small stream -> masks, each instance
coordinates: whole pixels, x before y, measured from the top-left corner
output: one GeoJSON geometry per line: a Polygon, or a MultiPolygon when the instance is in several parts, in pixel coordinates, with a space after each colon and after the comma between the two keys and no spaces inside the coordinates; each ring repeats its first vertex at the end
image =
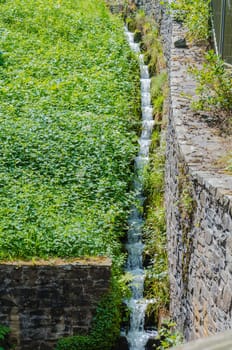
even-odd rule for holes
{"type": "MultiPolygon", "coordinates": [[[[130,317],[130,325],[129,330],[126,335],[130,350],[144,350],[149,339],[155,337],[158,333],[155,331],[147,331],[144,329],[145,315],[147,305],[154,302],[154,300],[147,300],[143,298],[145,272],[143,266],[143,262],[142,255],[143,251],[142,232],[144,221],[143,217],[138,207],[136,205],[131,208],[130,215],[128,221],[128,235],[126,247],[128,253],[128,257],[126,269],[133,277],[131,284],[132,295],[131,299],[127,301],[127,305],[131,312],[130,317]]],[[[143,195],[143,176],[144,170],[149,161],[149,149],[151,142],[151,137],[154,123],[152,113],[150,86],[151,82],[147,65],[144,64],[143,56],[140,52],[139,44],[134,42],[134,34],[130,32],[125,27],[125,33],[131,49],[138,54],[140,65],[141,99],[142,121],[142,131],[139,140],[139,151],[135,161],[135,170],[134,187],[139,205],[143,205],[144,200],[143,195]]]]}

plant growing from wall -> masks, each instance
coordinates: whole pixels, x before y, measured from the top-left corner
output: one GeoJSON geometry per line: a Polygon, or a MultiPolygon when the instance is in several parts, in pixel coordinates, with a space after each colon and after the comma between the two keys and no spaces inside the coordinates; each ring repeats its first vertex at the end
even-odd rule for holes
{"type": "MultiPolygon", "coordinates": [[[[230,70],[225,65],[222,59],[215,54],[212,49],[205,54],[205,61],[202,68],[197,67],[190,69],[197,81],[197,87],[196,92],[198,96],[197,100],[193,102],[193,108],[197,110],[209,110],[217,113],[221,117],[221,121],[225,121],[225,129],[229,127],[229,132],[231,132],[230,122],[232,101],[232,75],[230,70]]],[[[188,32],[188,38],[195,41],[208,39],[210,34],[209,18],[210,16],[210,0],[178,0],[171,3],[171,8],[176,19],[184,22],[184,24],[187,28],[188,32]]]]}
{"type": "Polygon", "coordinates": [[[149,17],[145,15],[144,11],[140,10],[135,13],[131,13],[133,14],[125,19],[128,26],[129,30],[134,31],[135,41],[140,42],[140,46],[141,50],[144,54],[144,61],[148,66],[150,75],[152,76],[157,73],[160,73],[166,66],[165,58],[164,58],[161,40],[159,34],[158,26],[152,17],[149,17]]]}
{"type": "Polygon", "coordinates": [[[165,100],[167,97],[168,88],[167,85],[167,73],[163,68],[161,72],[157,72],[157,74],[151,78],[151,99],[152,101],[154,118],[157,126],[160,122],[160,125],[164,125],[165,121],[163,120],[164,104],[165,100]]]}
{"type": "Polygon", "coordinates": [[[232,112],[232,74],[230,70],[225,65],[222,59],[215,54],[214,51],[211,50],[206,53],[205,57],[205,61],[201,69],[197,67],[192,68],[191,71],[194,75],[196,79],[197,83],[196,91],[198,96],[199,96],[196,102],[193,102],[193,108],[200,110],[206,110],[213,111],[219,114],[222,118],[226,116],[231,118],[232,112]]]}
{"type": "Polygon", "coordinates": [[[191,234],[191,230],[193,226],[195,209],[196,207],[196,202],[194,198],[194,191],[193,186],[190,180],[185,168],[179,165],[178,185],[179,197],[178,205],[180,217],[180,230],[182,234],[182,241],[183,249],[181,266],[182,264],[182,270],[183,292],[187,293],[188,283],[189,267],[191,259],[192,251],[192,244],[193,238],[191,234]]]}
{"type": "Polygon", "coordinates": [[[166,243],[166,229],[165,220],[164,197],[164,147],[160,145],[160,138],[159,131],[156,130],[153,135],[153,145],[151,155],[151,162],[146,174],[145,189],[147,197],[146,211],[146,220],[144,230],[144,240],[145,242],[144,257],[147,267],[145,283],[145,297],[149,299],[155,298],[155,303],[150,305],[148,312],[152,317],[155,324],[158,324],[160,313],[168,313],[164,310],[168,310],[169,302],[169,286],[168,269],[166,243]]]}
{"type": "Polygon", "coordinates": [[[159,334],[157,338],[158,342],[158,345],[156,346],[156,350],[162,350],[167,349],[174,346],[181,344],[183,341],[183,337],[179,332],[175,330],[176,325],[174,322],[170,321],[165,321],[167,322],[164,322],[159,330],[159,334]]]}
{"type": "Polygon", "coordinates": [[[112,280],[111,290],[101,301],[98,306],[95,317],[93,321],[92,329],[89,335],[80,335],[69,337],[64,338],[59,341],[56,346],[55,350],[89,350],[87,349],[96,350],[108,350],[112,348],[117,338],[120,334],[120,330],[122,309],[122,298],[126,296],[121,293],[120,285],[116,279],[112,280]]]}
{"type": "Polygon", "coordinates": [[[209,26],[210,4],[210,0],[177,0],[170,3],[172,4],[170,6],[173,14],[176,19],[183,22],[188,31],[187,35],[190,40],[196,41],[203,40],[207,40],[209,36],[209,26]]]}
{"type": "MultiPolygon", "coordinates": [[[[7,344],[7,339],[6,339],[10,332],[10,328],[6,326],[2,325],[0,325],[0,350],[6,350],[10,349],[9,344],[7,344]]],[[[12,350],[12,347],[11,348],[12,350]]]]}

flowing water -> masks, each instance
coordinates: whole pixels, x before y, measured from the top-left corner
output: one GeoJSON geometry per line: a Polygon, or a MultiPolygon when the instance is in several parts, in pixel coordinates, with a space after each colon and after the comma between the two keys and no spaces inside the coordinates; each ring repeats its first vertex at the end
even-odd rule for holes
{"type": "MultiPolygon", "coordinates": [[[[126,269],[132,276],[132,280],[131,285],[132,295],[131,299],[126,302],[131,312],[130,317],[130,328],[126,335],[130,350],[145,350],[145,347],[149,338],[156,336],[158,332],[152,331],[145,331],[144,326],[146,309],[148,304],[155,302],[152,300],[147,300],[143,298],[145,273],[143,268],[142,255],[144,247],[142,241],[142,230],[144,222],[142,215],[137,205],[131,208],[131,212],[128,221],[128,241],[126,245],[128,253],[128,257],[126,269]]],[[[140,53],[139,44],[134,42],[134,35],[125,28],[125,32],[131,49],[139,55],[141,83],[141,100],[142,122],[142,130],[138,145],[140,145],[138,154],[135,160],[135,170],[134,189],[136,193],[139,204],[142,205],[144,200],[143,193],[143,178],[144,170],[149,161],[149,149],[151,142],[151,137],[154,123],[152,113],[150,86],[151,82],[147,65],[144,64],[143,55],[140,53]]]]}

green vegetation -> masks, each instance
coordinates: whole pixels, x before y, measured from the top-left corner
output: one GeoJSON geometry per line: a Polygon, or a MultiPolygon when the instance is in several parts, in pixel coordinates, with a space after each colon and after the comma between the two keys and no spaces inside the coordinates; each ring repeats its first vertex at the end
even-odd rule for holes
{"type": "Polygon", "coordinates": [[[187,28],[188,34],[187,34],[189,39],[195,41],[204,40],[208,39],[209,35],[209,24],[210,4],[210,0],[177,0],[171,3],[171,8],[176,19],[183,22],[186,28],[187,28]]]}
{"type": "Polygon", "coordinates": [[[194,215],[196,211],[196,201],[194,198],[194,190],[193,185],[189,178],[189,176],[185,168],[185,167],[178,165],[178,171],[179,175],[178,178],[178,186],[179,198],[178,207],[180,215],[180,230],[182,234],[182,242],[183,246],[182,259],[182,270],[183,292],[187,294],[188,286],[189,270],[190,262],[192,254],[193,246],[193,238],[191,233],[191,229],[193,226],[194,219],[194,215]]]}
{"type": "Polygon", "coordinates": [[[230,158],[227,162],[226,172],[229,172],[227,173],[232,174],[232,155],[230,154],[229,156],[230,158]]]}
{"type": "MultiPolygon", "coordinates": [[[[197,83],[196,93],[198,97],[192,104],[193,108],[197,110],[213,111],[219,118],[218,125],[223,133],[231,134],[232,130],[231,124],[232,104],[232,80],[231,69],[225,66],[225,64],[222,59],[215,54],[212,49],[205,54],[205,61],[202,68],[196,67],[191,69],[191,71],[195,76],[197,83]]],[[[197,42],[207,42],[210,36],[210,0],[177,0],[170,5],[175,18],[178,20],[183,21],[184,25],[187,29],[187,37],[190,41],[197,42]]]]}
{"type": "Polygon", "coordinates": [[[205,57],[206,59],[201,69],[197,68],[196,67],[192,69],[192,72],[196,78],[198,85],[196,91],[199,97],[199,99],[193,104],[194,108],[202,110],[213,110],[219,112],[217,113],[223,112],[228,115],[231,115],[232,111],[232,77],[231,73],[225,66],[224,62],[212,50],[207,52],[205,57]]]}
{"type": "Polygon", "coordinates": [[[154,117],[157,125],[160,123],[161,125],[164,124],[163,117],[163,108],[165,99],[167,95],[167,74],[166,70],[162,70],[162,72],[160,72],[156,75],[152,77],[151,82],[151,101],[152,99],[154,117]]]}
{"type": "Polygon", "coordinates": [[[137,136],[140,114],[140,97],[139,65],[135,56],[129,48],[124,35],[122,21],[112,16],[103,0],[56,0],[52,1],[38,0],[35,7],[34,0],[11,0],[1,1],[0,22],[0,120],[1,124],[0,137],[1,142],[0,155],[0,259],[22,259],[58,257],[109,256],[113,261],[113,273],[111,291],[99,305],[90,335],[73,337],[61,340],[56,349],[109,349],[119,334],[121,318],[121,301],[126,288],[119,278],[124,259],[121,249],[120,238],[125,234],[127,214],[134,196],[130,188],[133,172],[133,164],[137,149],[137,136]]]}
{"type": "Polygon", "coordinates": [[[35,5],[33,0],[11,0],[1,1],[0,24],[1,31],[0,40],[1,59],[0,68],[0,120],[1,124],[0,137],[1,141],[0,158],[0,198],[1,202],[0,215],[0,258],[5,259],[58,256],[63,257],[95,255],[108,255],[120,265],[123,259],[120,249],[119,237],[124,234],[127,211],[133,196],[130,192],[130,185],[132,174],[132,162],[136,152],[136,134],[139,115],[139,85],[138,64],[125,41],[122,22],[110,14],[103,1],[83,0],[44,1],[38,0],[35,5]]]}
{"type": "Polygon", "coordinates": [[[146,65],[147,63],[149,70],[151,76],[157,73],[159,74],[165,67],[165,61],[163,53],[162,45],[159,36],[158,27],[153,18],[146,16],[143,11],[139,11],[135,13],[132,13],[130,17],[128,17],[126,21],[128,26],[130,30],[134,31],[135,35],[135,40],[140,41],[140,46],[141,50],[144,54],[144,59],[146,65]]]}
{"type": "MultiPolygon", "coordinates": [[[[231,115],[232,95],[232,81],[231,72],[225,65],[222,59],[215,54],[212,49],[205,54],[205,61],[202,68],[196,67],[191,70],[197,81],[197,87],[196,92],[199,98],[193,104],[194,109],[213,111],[217,113],[221,116],[221,121],[227,118],[226,127],[228,127],[228,120],[231,115]]],[[[194,41],[208,40],[210,35],[210,28],[209,24],[210,12],[210,0],[177,0],[170,5],[177,20],[183,21],[185,26],[187,29],[187,38],[194,41]]]]}
{"type": "Polygon", "coordinates": [[[95,317],[93,321],[93,325],[92,330],[89,335],[80,335],[61,339],[56,346],[56,350],[107,350],[111,349],[115,342],[115,339],[118,337],[119,333],[121,318],[122,296],[121,291],[118,287],[118,283],[112,283],[113,288],[108,295],[103,298],[98,307],[95,317]]]}
{"type": "Polygon", "coordinates": [[[175,331],[175,326],[177,325],[173,322],[169,321],[165,322],[164,322],[162,326],[159,330],[159,336],[158,334],[157,339],[160,343],[156,348],[156,350],[162,350],[167,349],[174,346],[181,344],[183,341],[183,337],[179,332],[175,331]]]}
{"type": "Polygon", "coordinates": [[[7,350],[9,348],[7,344],[6,343],[6,338],[7,336],[10,332],[10,328],[6,326],[0,325],[0,350],[5,350],[7,346],[7,350]]]}
{"type": "Polygon", "coordinates": [[[149,259],[149,260],[145,282],[145,297],[150,299],[155,297],[155,303],[150,305],[148,312],[153,318],[154,323],[158,324],[159,313],[165,313],[169,305],[169,289],[168,266],[166,244],[166,229],[165,220],[164,197],[164,147],[160,145],[160,135],[157,130],[153,135],[152,149],[150,166],[149,166],[146,177],[145,188],[148,199],[146,209],[146,222],[144,230],[144,237],[146,244],[144,252],[146,260],[149,259]]]}
{"type": "Polygon", "coordinates": [[[168,267],[166,245],[166,231],[165,220],[164,197],[164,165],[165,161],[164,152],[164,146],[161,141],[161,131],[165,124],[163,117],[164,111],[164,101],[167,95],[167,74],[165,68],[165,61],[163,53],[162,46],[158,32],[158,27],[152,18],[147,17],[141,10],[135,14],[133,12],[126,21],[130,29],[134,31],[144,55],[145,61],[149,68],[150,74],[152,76],[151,85],[151,97],[153,108],[153,114],[155,122],[155,130],[153,134],[150,156],[150,162],[145,175],[145,189],[147,200],[145,210],[146,220],[144,230],[144,239],[145,243],[144,258],[147,265],[147,272],[145,282],[145,291],[144,296],[149,299],[156,299],[155,303],[148,306],[147,312],[150,319],[153,319],[153,324],[158,324],[159,315],[162,313],[166,314],[169,306],[169,290],[168,267]]]}

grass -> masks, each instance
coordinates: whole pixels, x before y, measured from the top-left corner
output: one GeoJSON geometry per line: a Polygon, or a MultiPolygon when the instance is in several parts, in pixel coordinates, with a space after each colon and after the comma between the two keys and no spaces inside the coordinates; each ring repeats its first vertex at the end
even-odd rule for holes
{"type": "Polygon", "coordinates": [[[136,153],[137,130],[139,102],[139,85],[138,64],[125,41],[122,22],[110,14],[103,1],[83,0],[58,0],[50,1],[38,0],[35,7],[34,0],[11,0],[1,1],[0,22],[0,121],[1,125],[0,136],[1,143],[0,154],[0,259],[8,259],[42,257],[76,257],[96,255],[106,255],[117,259],[121,262],[119,237],[124,234],[127,211],[133,196],[130,191],[130,184],[132,176],[132,161],[136,153]]]}

